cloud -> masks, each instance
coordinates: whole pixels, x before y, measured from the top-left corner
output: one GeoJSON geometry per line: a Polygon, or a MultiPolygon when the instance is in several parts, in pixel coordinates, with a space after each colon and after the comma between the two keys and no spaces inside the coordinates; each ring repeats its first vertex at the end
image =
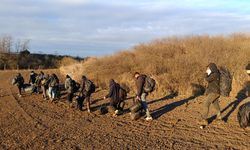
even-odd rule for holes
{"type": "Polygon", "coordinates": [[[83,56],[90,55],[102,55],[109,54],[122,49],[126,49],[138,43],[150,41],[156,38],[165,37],[174,35],[205,34],[226,34],[234,32],[248,32],[250,29],[250,13],[248,7],[250,2],[243,0],[242,1],[232,0],[225,1],[221,0],[213,0],[209,1],[203,0],[158,0],[154,1],[150,0],[140,0],[136,1],[128,0],[111,0],[107,1],[103,0],[46,0],[41,1],[25,0],[21,1],[15,0],[2,0],[0,7],[0,34],[9,34],[16,38],[27,39],[31,39],[31,51],[35,52],[42,51],[52,53],[56,52],[62,54],[79,55],[83,56]]]}

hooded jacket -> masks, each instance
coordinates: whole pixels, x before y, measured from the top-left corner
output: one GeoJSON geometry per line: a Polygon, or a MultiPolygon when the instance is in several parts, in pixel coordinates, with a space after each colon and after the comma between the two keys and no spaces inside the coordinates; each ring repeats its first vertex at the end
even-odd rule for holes
{"type": "Polygon", "coordinates": [[[107,96],[105,97],[107,98],[111,98],[111,100],[115,103],[119,103],[120,101],[120,94],[119,93],[120,89],[120,85],[117,83],[112,79],[111,78],[109,85],[109,92],[107,96]]]}
{"type": "Polygon", "coordinates": [[[217,64],[212,63],[208,65],[208,67],[211,71],[211,74],[209,75],[207,75],[207,73],[205,78],[208,83],[208,86],[206,90],[206,94],[214,93],[216,94],[220,94],[220,73],[216,65],[217,64]]]}
{"type": "Polygon", "coordinates": [[[69,77],[67,77],[65,81],[65,89],[66,89],[68,93],[73,93],[74,88],[71,83],[73,82],[71,78],[69,77]]]}
{"type": "Polygon", "coordinates": [[[137,96],[141,97],[140,96],[142,95],[143,91],[143,89],[145,82],[147,76],[145,75],[139,75],[141,76],[137,77],[136,82],[137,92],[137,96]]]}

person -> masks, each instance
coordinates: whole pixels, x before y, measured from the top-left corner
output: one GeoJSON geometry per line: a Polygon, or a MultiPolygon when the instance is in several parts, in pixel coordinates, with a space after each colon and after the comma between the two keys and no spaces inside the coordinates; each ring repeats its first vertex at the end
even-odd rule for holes
{"type": "Polygon", "coordinates": [[[220,120],[222,119],[221,114],[219,103],[220,93],[220,73],[215,63],[210,63],[207,68],[205,76],[205,80],[208,82],[208,86],[207,86],[205,94],[206,96],[204,103],[204,112],[202,116],[203,119],[202,124],[203,125],[205,126],[208,125],[208,120],[209,108],[212,104],[213,105],[217,112],[217,119],[220,120]]]}
{"type": "MultiPolygon", "coordinates": [[[[90,102],[91,94],[95,92],[95,88],[96,88],[94,84],[91,80],[87,79],[87,77],[86,76],[82,76],[82,79],[80,89],[80,95],[82,96],[80,96],[83,100],[81,101],[82,103],[85,98],[87,102],[87,110],[90,114],[91,112],[90,102]]],[[[81,103],[80,105],[82,106],[81,103]]]]}
{"type": "Polygon", "coordinates": [[[18,73],[16,77],[14,79],[14,83],[12,84],[15,84],[17,86],[18,90],[18,96],[21,97],[22,97],[22,90],[24,87],[24,79],[21,74],[22,73],[18,73]]]}
{"type": "Polygon", "coordinates": [[[58,95],[57,95],[59,88],[58,90],[59,86],[58,88],[59,84],[59,80],[58,77],[54,74],[52,74],[49,79],[48,84],[49,82],[48,86],[49,86],[48,92],[49,90],[49,97],[51,101],[52,103],[58,95]]]}
{"type": "Polygon", "coordinates": [[[75,87],[74,82],[72,79],[69,75],[66,75],[65,86],[65,88],[67,92],[67,100],[70,107],[72,106],[72,102],[74,95],[74,87],[75,89],[74,85],[75,87]]]}
{"type": "Polygon", "coordinates": [[[38,93],[40,92],[41,86],[41,81],[43,80],[44,76],[45,76],[43,71],[41,71],[36,77],[35,84],[36,88],[35,86],[35,92],[38,93]]]}
{"type": "Polygon", "coordinates": [[[47,73],[46,76],[45,74],[41,80],[41,86],[43,98],[45,100],[49,99],[48,98],[47,94],[48,86],[49,82],[48,84],[49,80],[49,76],[47,73]]]}
{"type": "Polygon", "coordinates": [[[36,81],[37,75],[34,71],[31,71],[30,75],[29,84],[34,85],[35,85],[36,81]]]}
{"type": "Polygon", "coordinates": [[[146,120],[148,121],[153,120],[153,119],[150,113],[146,98],[148,94],[149,93],[145,91],[144,88],[146,81],[147,76],[139,73],[140,72],[136,72],[134,75],[136,84],[137,92],[136,99],[142,102],[142,106],[146,113],[146,117],[147,115],[146,120]]]}
{"type": "Polygon", "coordinates": [[[120,106],[122,98],[121,96],[120,98],[120,92],[121,88],[119,84],[114,81],[114,79],[111,79],[109,83],[109,92],[104,98],[104,99],[109,98],[110,98],[110,105],[114,111],[114,112],[113,116],[115,116],[119,115],[122,110],[121,106],[120,106]]]}

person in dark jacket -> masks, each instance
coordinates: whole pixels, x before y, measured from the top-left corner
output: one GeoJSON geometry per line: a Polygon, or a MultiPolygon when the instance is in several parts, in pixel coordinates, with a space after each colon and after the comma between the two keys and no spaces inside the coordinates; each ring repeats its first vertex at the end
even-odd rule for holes
{"type": "Polygon", "coordinates": [[[208,119],[209,109],[210,105],[213,105],[217,112],[217,119],[222,119],[221,116],[220,108],[219,104],[220,92],[220,73],[215,63],[210,63],[207,68],[206,72],[205,79],[208,83],[208,86],[206,90],[206,98],[204,104],[204,112],[202,116],[203,120],[202,125],[208,125],[208,119]]]}
{"type": "Polygon", "coordinates": [[[72,102],[74,95],[74,89],[73,82],[72,78],[68,75],[66,75],[65,86],[65,88],[67,92],[67,98],[70,108],[72,106],[72,102]]]}
{"type": "Polygon", "coordinates": [[[36,83],[37,75],[34,71],[31,71],[30,75],[29,84],[34,85],[36,83]]]}
{"type": "Polygon", "coordinates": [[[109,92],[104,98],[104,99],[109,98],[110,98],[110,105],[113,109],[115,113],[114,112],[114,116],[116,116],[120,114],[120,112],[122,109],[120,105],[121,103],[122,97],[120,97],[120,92],[121,88],[119,84],[117,83],[112,79],[111,79],[109,83],[109,92]]]}
{"type": "Polygon", "coordinates": [[[145,110],[147,116],[146,119],[147,121],[152,120],[153,120],[153,119],[149,111],[148,105],[147,102],[146,97],[148,94],[148,93],[144,91],[144,87],[147,76],[145,75],[143,75],[138,72],[137,71],[134,75],[136,84],[137,92],[136,99],[142,102],[143,109],[145,110]]]}
{"type": "MultiPolygon", "coordinates": [[[[87,102],[87,109],[90,114],[91,112],[90,102],[91,94],[95,92],[95,86],[91,80],[90,82],[89,78],[88,80],[86,76],[82,76],[82,79],[80,87],[80,95],[82,96],[80,96],[83,100],[80,101],[82,102],[84,101],[85,98],[87,102]]],[[[79,105],[82,106],[82,104],[79,105]]]]}
{"type": "Polygon", "coordinates": [[[24,87],[24,79],[21,74],[22,73],[18,73],[16,77],[14,79],[13,85],[14,84],[17,86],[18,90],[18,96],[21,97],[22,97],[22,90],[24,87]]]}

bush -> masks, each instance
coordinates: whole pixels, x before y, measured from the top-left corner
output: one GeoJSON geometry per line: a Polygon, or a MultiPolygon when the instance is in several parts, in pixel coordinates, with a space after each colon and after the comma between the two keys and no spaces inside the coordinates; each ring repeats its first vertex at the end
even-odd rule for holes
{"type": "Polygon", "coordinates": [[[156,80],[157,84],[156,92],[152,95],[159,97],[174,91],[178,91],[183,94],[192,94],[192,89],[191,82],[205,87],[204,74],[207,66],[210,62],[214,62],[219,66],[223,66],[229,69],[233,75],[233,93],[237,93],[241,88],[243,84],[247,79],[247,76],[245,72],[245,67],[249,60],[250,52],[249,48],[250,40],[250,36],[241,34],[234,34],[229,36],[204,36],[174,37],[158,40],[145,44],[140,44],[136,46],[129,51],[123,51],[110,56],[89,59],[89,60],[82,64],[72,65],[66,69],[65,67],[61,67],[62,73],[69,72],[79,77],[82,73],[86,75],[96,82],[101,88],[107,88],[108,80],[112,78],[121,83],[127,85],[133,94],[135,92],[133,74],[137,71],[151,76],[156,80]]]}

